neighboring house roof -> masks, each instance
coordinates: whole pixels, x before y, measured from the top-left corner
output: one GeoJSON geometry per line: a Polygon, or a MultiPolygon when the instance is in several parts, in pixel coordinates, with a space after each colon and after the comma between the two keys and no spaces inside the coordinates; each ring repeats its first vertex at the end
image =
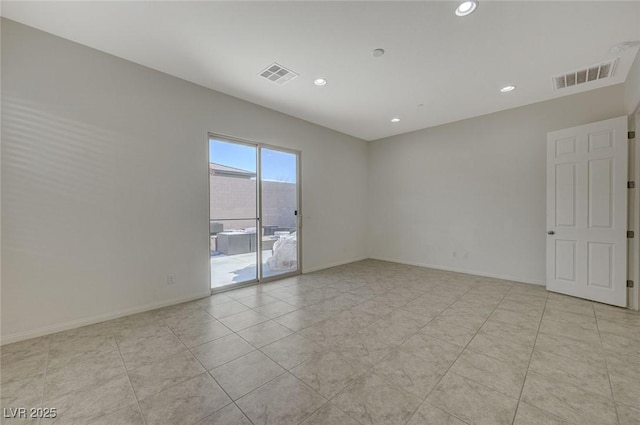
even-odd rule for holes
{"type": "Polygon", "coordinates": [[[214,163],[209,163],[210,172],[210,176],[223,176],[227,177],[248,178],[255,178],[257,173],[237,168],[214,163]]]}

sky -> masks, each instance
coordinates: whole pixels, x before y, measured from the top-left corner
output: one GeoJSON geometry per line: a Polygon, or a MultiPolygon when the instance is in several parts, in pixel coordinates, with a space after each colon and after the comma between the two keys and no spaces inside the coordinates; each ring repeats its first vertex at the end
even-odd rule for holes
{"type": "MultiPolygon", "coordinates": [[[[209,161],[218,164],[242,169],[247,171],[256,172],[256,147],[210,139],[209,144],[209,161]]],[[[265,148],[262,148],[262,176],[263,180],[281,181],[291,183],[296,183],[296,156],[293,154],[265,148]]]]}

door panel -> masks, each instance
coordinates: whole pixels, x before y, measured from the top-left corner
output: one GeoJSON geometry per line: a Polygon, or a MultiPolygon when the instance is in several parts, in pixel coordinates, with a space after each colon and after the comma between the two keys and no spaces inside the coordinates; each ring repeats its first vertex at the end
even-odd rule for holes
{"type": "Polygon", "coordinates": [[[589,227],[611,228],[613,219],[612,214],[614,209],[613,200],[613,162],[611,158],[590,160],[588,166],[589,186],[588,184],[589,227]]]}
{"type": "Polygon", "coordinates": [[[614,137],[613,131],[609,130],[604,131],[600,131],[592,132],[588,134],[588,142],[589,152],[595,152],[599,150],[606,149],[613,149],[614,137]]]}
{"type": "Polygon", "coordinates": [[[257,146],[210,138],[209,143],[210,231],[210,255],[211,285],[212,289],[226,288],[257,281],[258,277],[258,255],[256,247],[256,231],[258,227],[257,204],[257,146]]]}
{"type": "Polygon", "coordinates": [[[547,288],[552,291],[620,306],[626,306],[627,194],[626,186],[628,165],[627,116],[549,133],[547,140],[547,288]]]}
{"type": "Polygon", "coordinates": [[[555,240],[556,258],[556,263],[555,278],[566,282],[575,283],[576,281],[576,241],[566,240],[555,240]]]}
{"type": "Polygon", "coordinates": [[[576,140],[574,136],[569,138],[561,139],[555,141],[556,147],[556,159],[563,155],[574,154],[576,147],[576,140]]]}
{"type": "Polygon", "coordinates": [[[576,223],[576,163],[566,163],[557,165],[556,166],[556,226],[575,227],[576,223]]]}
{"type": "Polygon", "coordinates": [[[264,278],[298,272],[299,268],[298,231],[298,189],[297,176],[298,158],[297,154],[275,149],[261,148],[261,197],[263,238],[262,259],[262,274],[264,278]]]}
{"type": "Polygon", "coordinates": [[[607,243],[588,242],[588,286],[596,286],[609,289],[613,287],[613,265],[614,248],[613,244],[607,243]]]}

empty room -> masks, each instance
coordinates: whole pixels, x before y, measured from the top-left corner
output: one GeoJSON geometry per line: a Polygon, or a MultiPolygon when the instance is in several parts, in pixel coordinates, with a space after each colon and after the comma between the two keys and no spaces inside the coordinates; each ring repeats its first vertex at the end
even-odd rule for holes
{"type": "Polygon", "coordinates": [[[0,1],[0,135],[0,424],[16,425],[640,425],[640,146],[640,1],[53,1],[0,1]]]}

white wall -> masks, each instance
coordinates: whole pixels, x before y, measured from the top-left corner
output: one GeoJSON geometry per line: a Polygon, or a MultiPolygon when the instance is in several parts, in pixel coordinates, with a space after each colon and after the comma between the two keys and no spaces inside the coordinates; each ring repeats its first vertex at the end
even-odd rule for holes
{"type": "Polygon", "coordinates": [[[233,98],[7,20],[2,20],[2,40],[2,339],[4,343],[207,294],[209,289],[208,179],[207,132],[211,131],[302,151],[303,264],[305,272],[365,257],[365,220],[368,145],[363,141],[233,98]],[[169,286],[164,282],[167,273],[175,273],[177,284],[169,286]]]}
{"type": "Polygon", "coordinates": [[[625,84],[625,105],[626,113],[630,115],[634,113],[640,106],[640,51],[639,51],[629,72],[625,84]]]}
{"type": "Polygon", "coordinates": [[[370,146],[369,217],[369,257],[454,270],[541,284],[545,282],[546,132],[625,115],[623,85],[610,87],[487,115],[372,142],[370,146]]]}

